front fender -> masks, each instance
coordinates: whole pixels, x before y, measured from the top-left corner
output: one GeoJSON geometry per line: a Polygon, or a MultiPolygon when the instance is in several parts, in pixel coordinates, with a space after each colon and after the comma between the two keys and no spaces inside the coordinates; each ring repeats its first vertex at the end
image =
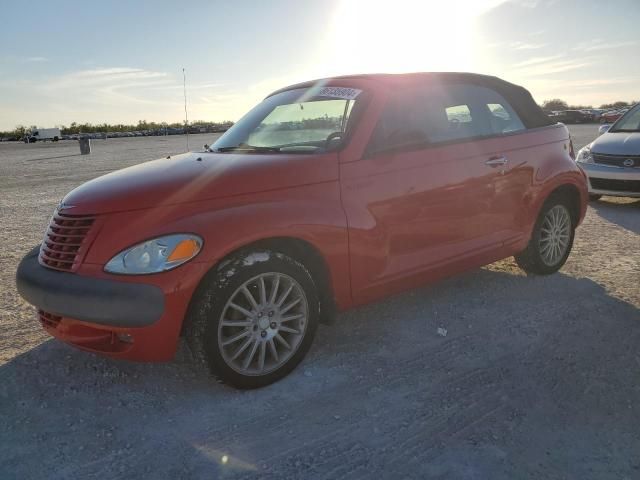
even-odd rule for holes
{"type": "Polygon", "coordinates": [[[346,217],[341,205],[337,181],[285,190],[225,199],[107,215],[85,259],[85,263],[104,265],[117,253],[141,241],[166,234],[180,232],[188,232],[200,235],[204,241],[203,249],[191,263],[205,264],[206,268],[198,269],[204,273],[230,253],[256,241],[277,237],[288,237],[303,240],[315,247],[325,260],[329,270],[337,305],[343,309],[350,304],[350,280],[348,256],[348,238],[346,217]]]}

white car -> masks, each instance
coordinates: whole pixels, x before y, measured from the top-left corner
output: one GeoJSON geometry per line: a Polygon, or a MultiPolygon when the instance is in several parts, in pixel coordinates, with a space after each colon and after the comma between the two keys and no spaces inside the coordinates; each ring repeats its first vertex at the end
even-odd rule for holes
{"type": "Polygon", "coordinates": [[[612,126],[604,125],[600,127],[601,136],[578,152],[576,160],[578,164],[588,176],[589,182],[589,192],[591,200],[597,200],[603,195],[631,197],[640,197],[640,104],[637,104],[616,121],[612,126]]]}

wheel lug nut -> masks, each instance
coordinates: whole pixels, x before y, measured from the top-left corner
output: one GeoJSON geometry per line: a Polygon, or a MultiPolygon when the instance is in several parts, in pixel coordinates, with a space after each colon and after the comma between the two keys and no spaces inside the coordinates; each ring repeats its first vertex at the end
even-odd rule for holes
{"type": "Polygon", "coordinates": [[[273,329],[275,329],[277,326],[275,322],[271,322],[270,327],[273,329]]]}
{"type": "Polygon", "coordinates": [[[273,313],[275,312],[271,311],[268,313],[269,317],[271,317],[275,314],[273,313]]]}
{"type": "Polygon", "coordinates": [[[267,332],[263,330],[261,333],[261,337],[262,337],[264,338],[267,334],[267,332]]]}
{"type": "Polygon", "coordinates": [[[258,317],[262,317],[263,315],[263,314],[261,311],[258,315],[258,317]]]}

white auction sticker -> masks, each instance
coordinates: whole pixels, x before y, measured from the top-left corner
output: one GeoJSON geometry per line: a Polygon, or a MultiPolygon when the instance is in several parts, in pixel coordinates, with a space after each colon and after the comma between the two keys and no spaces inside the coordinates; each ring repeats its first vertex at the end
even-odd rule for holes
{"type": "Polygon", "coordinates": [[[315,95],[315,96],[319,96],[326,97],[343,99],[348,100],[354,100],[363,90],[353,88],[341,87],[321,87],[315,95]]]}

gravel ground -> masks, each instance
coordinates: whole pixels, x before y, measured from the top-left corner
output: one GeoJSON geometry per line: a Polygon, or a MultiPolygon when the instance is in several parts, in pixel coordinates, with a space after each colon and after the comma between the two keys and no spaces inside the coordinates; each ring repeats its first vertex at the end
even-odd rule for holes
{"type": "MultiPolygon", "coordinates": [[[[60,198],[78,183],[115,169],[184,150],[184,138],[173,137],[95,140],[91,157],[80,157],[75,141],[55,144],[0,144],[0,239],[4,249],[0,264],[0,479],[133,478],[283,478],[640,479],[640,285],[640,200],[606,198],[593,204],[578,232],[573,252],[561,273],[548,277],[526,277],[508,260],[338,316],[336,326],[321,327],[309,356],[295,372],[281,382],[259,391],[242,392],[217,384],[191,365],[184,347],[172,363],[138,364],[102,359],[49,339],[38,326],[31,307],[20,299],[14,287],[14,273],[21,256],[40,240],[48,218],[60,198]]],[[[571,127],[577,149],[596,136],[597,125],[571,127]]],[[[212,137],[191,136],[191,145],[201,145],[212,137]]]]}

